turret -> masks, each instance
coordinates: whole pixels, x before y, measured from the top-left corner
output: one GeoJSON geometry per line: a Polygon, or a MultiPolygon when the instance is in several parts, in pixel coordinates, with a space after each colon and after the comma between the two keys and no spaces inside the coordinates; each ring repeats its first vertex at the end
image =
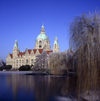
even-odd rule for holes
{"type": "Polygon", "coordinates": [[[13,57],[16,57],[19,53],[19,49],[18,44],[16,39],[15,42],[13,50],[13,57]]]}
{"type": "Polygon", "coordinates": [[[53,47],[53,52],[59,52],[59,47],[57,37],[55,37],[55,39],[53,47]]]}

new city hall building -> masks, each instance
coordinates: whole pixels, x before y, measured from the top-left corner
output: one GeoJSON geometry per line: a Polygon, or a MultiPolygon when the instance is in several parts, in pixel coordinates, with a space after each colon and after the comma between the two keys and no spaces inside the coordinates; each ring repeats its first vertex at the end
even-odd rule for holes
{"type": "Polygon", "coordinates": [[[18,45],[18,43],[16,39],[13,49],[13,53],[12,54],[8,53],[8,55],[6,59],[6,65],[12,65],[12,69],[18,69],[20,66],[25,65],[31,65],[29,66],[34,65],[35,59],[36,59],[36,55],[42,54],[42,52],[44,49],[49,56],[49,53],[54,52],[59,52],[59,47],[57,39],[57,36],[55,39],[53,47],[53,51],[51,50],[50,43],[49,39],[45,32],[44,26],[42,25],[41,31],[37,38],[35,42],[35,46],[34,49],[27,49],[27,46],[25,52],[20,52],[18,45]]]}

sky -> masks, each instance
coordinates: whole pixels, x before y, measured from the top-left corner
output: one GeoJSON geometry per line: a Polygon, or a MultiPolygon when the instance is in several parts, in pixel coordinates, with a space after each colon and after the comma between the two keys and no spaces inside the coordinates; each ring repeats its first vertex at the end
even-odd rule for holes
{"type": "Polygon", "coordinates": [[[8,54],[8,52],[12,53],[15,41],[16,39],[18,42],[18,44],[20,51],[25,51],[27,45],[28,50],[29,49],[34,49],[35,43],[35,41],[37,37],[40,33],[42,25],[43,22],[45,30],[47,36],[48,36],[50,41],[51,49],[53,49],[54,40],[57,35],[58,41],[58,43],[60,48],[60,52],[62,52],[68,49],[69,47],[69,28],[70,24],[74,19],[77,16],[81,15],[83,12],[88,13],[89,11],[94,12],[98,6],[99,10],[100,8],[100,0],[0,0],[0,57],[5,61],[8,54]]]}

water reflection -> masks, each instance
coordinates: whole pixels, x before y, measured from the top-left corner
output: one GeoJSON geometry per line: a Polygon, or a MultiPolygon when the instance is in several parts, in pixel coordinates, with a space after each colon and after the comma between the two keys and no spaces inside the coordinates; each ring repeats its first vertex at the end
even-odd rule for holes
{"type": "Polygon", "coordinates": [[[58,100],[55,98],[58,96],[63,96],[67,94],[74,94],[75,87],[73,86],[74,85],[75,85],[73,80],[72,79],[69,79],[69,77],[52,76],[35,76],[31,75],[15,74],[4,74],[6,75],[2,74],[4,75],[0,75],[0,78],[4,80],[5,78],[5,81],[1,83],[0,84],[3,84],[0,87],[1,88],[3,87],[2,91],[5,90],[5,92],[3,92],[0,96],[0,101],[2,100],[11,101],[27,101],[25,100],[30,101],[54,101],[58,100]],[[68,83],[73,81],[73,84],[73,85],[72,85],[68,83]],[[69,92],[70,90],[70,93],[69,92]]]}

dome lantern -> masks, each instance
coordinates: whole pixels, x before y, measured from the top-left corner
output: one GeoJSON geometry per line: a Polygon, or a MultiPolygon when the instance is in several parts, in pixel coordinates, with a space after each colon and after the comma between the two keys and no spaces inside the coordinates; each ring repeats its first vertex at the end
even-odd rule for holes
{"type": "Polygon", "coordinates": [[[37,38],[37,41],[40,39],[44,40],[43,41],[48,39],[48,36],[45,34],[44,25],[42,25],[41,31],[37,38]]]}

